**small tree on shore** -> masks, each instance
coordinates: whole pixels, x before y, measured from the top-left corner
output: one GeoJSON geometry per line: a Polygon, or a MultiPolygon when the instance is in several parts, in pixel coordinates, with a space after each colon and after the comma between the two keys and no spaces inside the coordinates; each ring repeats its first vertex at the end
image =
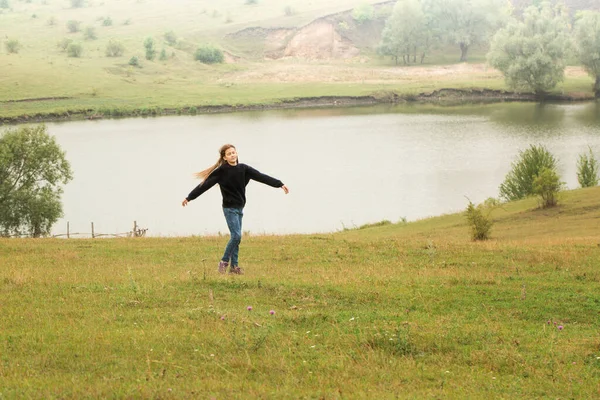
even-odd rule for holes
{"type": "Polygon", "coordinates": [[[500,186],[500,197],[510,201],[522,199],[536,194],[534,188],[534,180],[545,168],[555,172],[557,168],[557,162],[554,156],[542,145],[537,146],[531,145],[527,150],[520,152],[518,159],[512,164],[512,168],[505,178],[504,182],[500,186]]]}
{"type": "Polygon", "coordinates": [[[48,235],[52,226],[62,214],[62,205],[60,201],[62,191],[62,186],[72,179],[72,174],[69,162],[53,137],[47,134],[45,126],[41,125],[34,127],[27,126],[7,131],[0,135],[0,236],[19,235],[27,234],[36,237],[48,235]]]}
{"type": "Polygon", "coordinates": [[[599,180],[599,164],[593,153],[591,148],[588,147],[588,153],[580,154],[577,164],[577,175],[578,181],[582,188],[588,187],[592,187],[598,185],[599,180]]]}
{"type": "Polygon", "coordinates": [[[475,206],[468,198],[469,203],[465,212],[466,217],[471,230],[471,236],[474,241],[484,240],[488,240],[493,222],[489,216],[494,207],[486,207],[486,203],[475,206]]]}
{"type": "Polygon", "coordinates": [[[534,194],[539,195],[540,197],[540,206],[544,208],[552,207],[558,204],[558,195],[564,186],[564,182],[561,181],[557,172],[553,169],[544,167],[537,176],[534,177],[533,184],[534,194]]]}

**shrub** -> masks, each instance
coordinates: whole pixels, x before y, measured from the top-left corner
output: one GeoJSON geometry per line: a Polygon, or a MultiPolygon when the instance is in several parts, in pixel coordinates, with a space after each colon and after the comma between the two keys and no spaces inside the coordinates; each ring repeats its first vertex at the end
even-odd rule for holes
{"type": "Polygon", "coordinates": [[[137,56],[132,56],[129,61],[128,64],[132,66],[139,67],[140,65],[140,64],[139,60],[137,56]]]}
{"type": "Polygon", "coordinates": [[[63,52],[67,50],[68,46],[73,42],[73,40],[68,38],[63,38],[59,43],[58,41],[57,47],[59,47],[63,52]]]}
{"type": "Polygon", "coordinates": [[[73,8],[80,8],[84,6],[84,0],[70,0],[71,6],[73,8]]]}
{"type": "Polygon", "coordinates": [[[102,24],[104,26],[111,26],[113,25],[113,21],[111,17],[105,17],[107,18],[103,19],[102,24]]]}
{"type": "Polygon", "coordinates": [[[91,26],[89,26],[85,28],[84,33],[84,38],[87,40],[96,40],[97,38],[97,36],[95,28],[91,26]]]}
{"type": "Polygon", "coordinates": [[[79,32],[81,23],[80,21],[73,20],[69,20],[67,23],[67,27],[69,31],[69,32],[74,33],[79,32]]]}
{"type": "Polygon", "coordinates": [[[154,43],[153,38],[149,37],[145,39],[144,44],[145,50],[146,48],[145,56],[147,60],[152,60],[154,59],[156,54],[156,50],[154,48],[154,43]]]}
{"type": "Polygon", "coordinates": [[[564,183],[560,181],[560,178],[554,169],[547,168],[543,168],[538,175],[534,177],[533,185],[535,194],[541,196],[541,207],[544,208],[555,206],[558,201],[558,193],[562,190],[564,183]]]}
{"type": "Polygon", "coordinates": [[[510,201],[521,199],[535,194],[533,184],[535,177],[539,175],[544,168],[555,171],[557,167],[557,162],[554,156],[542,145],[538,146],[532,145],[526,150],[521,152],[518,160],[512,164],[512,168],[505,178],[504,182],[500,186],[500,197],[510,201]]]}
{"type": "Polygon", "coordinates": [[[177,42],[177,36],[174,31],[171,30],[171,31],[165,33],[164,36],[165,40],[169,45],[174,46],[177,42]]]}
{"type": "Polygon", "coordinates": [[[165,49],[162,49],[159,56],[159,60],[162,61],[166,61],[168,58],[167,53],[165,49]]]}
{"type": "Polygon", "coordinates": [[[48,19],[47,24],[50,26],[52,26],[56,25],[57,21],[55,17],[53,16],[52,16],[48,19]]]}
{"type": "Polygon", "coordinates": [[[588,147],[589,151],[587,154],[580,154],[577,164],[577,175],[578,181],[582,188],[585,187],[592,187],[597,185],[599,181],[598,168],[598,162],[594,156],[592,152],[591,148],[588,147]]]}
{"type": "Polygon", "coordinates": [[[490,231],[493,223],[489,217],[489,214],[493,208],[489,208],[482,204],[475,206],[470,200],[466,210],[466,217],[471,229],[471,236],[473,240],[485,240],[489,239],[490,231]]]}
{"type": "Polygon", "coordinates": [[[370,4],[364,3],[353,9],[352,16],[355,21],[360,24],[373,20],[374,16],[374,7],[370,4]]]}
{"type": "Polygon", "coordinates": [[[209,45],[198,48],[195,54],[195,60],[199,61],[203,63],[207,64],[224,63],[224,56],[223,51],[213,46],[207,46],[209,45]]]}
{"type": "Polygon", "coordinates": [[[245,4],[248,5],[253,5],[258,3],[258,0],[245,0],[245,4]]]}
{"type": "Polygon", "coordinates": [[[291,16],[295,14],[295,10],[290,6],[288,5],[284,7],[284,14],[287,16],[291,16]]]}
{"type": "Polygon", "coordinates": [[[19,41],[15,39],[9,39],[5,42],[5,46],[8,53],[13,53],[17,54],[21,47],[21,46],[19,41]]]}
{"type": "Polygon", "coordinates": [[[0,0],[0,9],[6,9],[10,8],[10,4],[9,4],[8,0],[0,0]]]}
{"type": "Polygon", "coordinates": [[[115,57],[122,56],[125,50],[123,44],[115,40],[111,39],[106,46],[105,53],[107,57],[115,57]]]}
{"type": "Polygon", "coordinates": [[[67,48],[67,53],[69,57],[80,58],[83,52],[83,48],[81,44],[75,43],[70,43],[67,48]]]}

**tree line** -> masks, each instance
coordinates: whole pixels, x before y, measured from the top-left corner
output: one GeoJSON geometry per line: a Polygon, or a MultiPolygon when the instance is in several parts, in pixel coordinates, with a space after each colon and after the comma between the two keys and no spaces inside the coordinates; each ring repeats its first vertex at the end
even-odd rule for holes
{"type": "Polygon", "coordinates": [[[542,98],[563,80],[567,59],[575,57],[594,80],[594,90],[596,97],[600,97],[600,12],[582,11],[571,17],[564,3],[554,4],[549,1],[536,1],[519,16],[514,16],[512,6],[505,0],[397,0],[391,15],[386,21],[379,49],[380,54],[391,57],[397,64],[401,61],[405,64],[423,62],[428,53],[437,45],[456,45],[460,50],[460,61],[467,61],[469,50],[474,45],[489,44],[488,63],[503,73],[508,87],[512,89],[531,91],[542,98]]]}

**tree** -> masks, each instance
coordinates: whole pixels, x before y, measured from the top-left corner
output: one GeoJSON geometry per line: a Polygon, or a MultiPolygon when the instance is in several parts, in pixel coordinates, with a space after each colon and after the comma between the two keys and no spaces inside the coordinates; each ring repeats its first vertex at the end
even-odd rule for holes
{"type": "Polygon", "coordinates": [[[421,50],[421,55],[420,60],[423,61],[428,40],[428,35],[426,23],[426,17],[421,6],[420,0],[399,0],[394,6],[392,14],[386,21],[382,36],[379,52],[384,55],[391,56],[397,64],[400,57],[402,57],[404,64],[410,63],[412,53],[414,62],[416,63],[417,51],[421,50]]]}
{"type": "Polygon", "coordinates": [[[10,4],[9,4],[8,0],[0,0],[0,9],[6,9],[10,8],[10,4]]]}
{"type": "Polygon", "coordinates": [[[53,137],[47,134],[45,125],[34,127],[28,126],[6,131],[0,137],[0,236],[19,235],[27,234],[36,237],[48,235],[52,226],[62,215],[62,205],[60,201],[63,190],[61,185],[69,182],[73,178],[69,162],[65,159],[65,154],[60,148],[53,137]]]}
{"type": "Polygon", "coordinates": [[[595,80],[594,91],[596,98],[600,98],[600,12],[585,11],[579,14],[575,24],[574,33],[576,44],[576,48],[579,60],[591,77],[595,80]]]}
{"type": "Polygon", "coordinates": [[[461,51],[460,62],[467,61],[468,56],[468,52],[471,46],[489,42],[489,38],[505,23],[512,10],[510,3],[505,0],[426,0],[431,4],[429,7],[436,16],[447,40],[451,43],[459,46],[461,51]]]}
{"type": "Polygon", "coordinates": [[[67,50],[68,57],[79,58],[80,58],[83,52],[83,47],[81,44],[77,43],[71,43],[67,46],[67,50]]]}
{"type": "Polygon", "coordinates": [[[577,164],[577,175],[578,181],[582,188],[588,187],[592,187],[597,185],[599,181],[599,164],[593,153],[591,148],[588,147],[588,153],[580,154],[577,164]]]}
{"type": "Polygon", "coordinates": [[[533,185],[534,193],[541,197],[540,203],[542,208],[553,207],[558,203],[558,195],[564,186],[564,182],[561,182],[558,173],[553,169],[545,167],[534,177],[533,185]]]}
{"type": "Polygon", "coordinates": [[[512,168],[505,178],[504,182],[500,186],[500,197],[510,201],[518,200],[535,194],[534,187],[534,181],[544,168],[553,171],[557,170],[557,162],[554,156],[542,145],[537,146],[532,145],[526,150],[520,152],[518,160],[512,164],[512,168]]]}
{"type": "Polygon", "coordinates": [[[546,2],[539,7],[531,6],[525,10],[523,21],[512,20],[506,27],[498,31],[492,41],[490,51],[487,56],[489,63],[503,73],[508,86],[513,89],[521,89],[530,90],[542,97],[564,79],[565,62],[567,55],[569,38],[568,17],[566,9],[562,6],[551,7],[550,3],[546,2]]]}
{"type": "Polygon", "coordinates": [[[80,8],[84,6],[84,0],[70,0],[71,6],[73,8],[80,8]]]}
{"type": "Polygon", "coordinates": [[[89,26],[85,28],[84,32],[84,36],[85,40],[96,40],[97,38],[97,36],[95,28],[91,26],[89,26]]]}
{"type": "Polygon", "coordinates": [[[361,24],[373,20],[374,16],[374,8],[371,4],[367,3],[362,3],[357,7],[353,9],[352,14],[353,19],[359,24],[361,24]]]}
{"type": "Polygon", "coordinates": [[[147,37],[144,42],[144,46],[146,50],[145,52],[145,56],[147,60],[151,60],[155,59],[156,51],[154,47],[154,41],[151,37],[147,37]]]}

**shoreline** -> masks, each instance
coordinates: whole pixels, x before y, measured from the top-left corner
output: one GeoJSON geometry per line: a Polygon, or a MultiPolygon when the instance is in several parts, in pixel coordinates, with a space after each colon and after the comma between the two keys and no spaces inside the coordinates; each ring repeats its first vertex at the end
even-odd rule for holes
{"type": "MultiPolygon", "coordinates": [[[[367,106],[381,104],[404,104],[413,103],[418,104],[461,105],[471,104],[475,102],[486,103],[515,102],[519,101],[534,102],[578,102],[595,100],[593,93],[552,94],[541,98],[531,93],[520,93],[501,90],[485,89],[464,89],[444,88],[427,93],[411,94],[399,94],[389,91],[385,91],[363,96],[326,96],[285,99],[265,104],[231,105],[227,104],[217,105],[191,106],[179,108],[160,107],[140,108],[131,110],[113,109],[89,109],[42,113],[31,115],[26,114],[13,117],[0,117],[0,126],[30,123],[108,119],[119,118],[152,117],[176,115],[197,115],[219,113],[228,113],[250,111],[263,111],[283,109],[301,109],[335,107],[367,106]]],[[[3,103],[29,102],[55,100],[62,100],[66,97],[45,97],[47,98],[10,100],[3,103]]]]}

